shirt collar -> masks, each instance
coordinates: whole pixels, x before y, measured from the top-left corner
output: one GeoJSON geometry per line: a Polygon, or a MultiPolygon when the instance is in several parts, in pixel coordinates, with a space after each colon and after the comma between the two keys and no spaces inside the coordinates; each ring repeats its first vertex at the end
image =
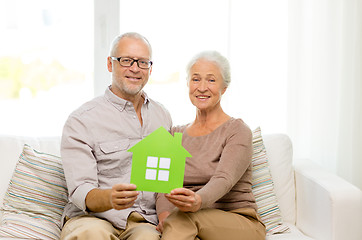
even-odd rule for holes
{"type": "MultiPolygon", "coordinates": [[[[128,106],[133,107],[133,104],[130,102],[126,100],[121,98],[114,94],[111,90],[111,86],[110,86],[106,89],[105,94],[105,98],[110,102],[116,107],[122,111],[128,106]]],[[[147,95],[144,91],[142,91],[142,95],[144,99],[143,105],[147,105],[148,104],[150,100],[147,95]]]]}

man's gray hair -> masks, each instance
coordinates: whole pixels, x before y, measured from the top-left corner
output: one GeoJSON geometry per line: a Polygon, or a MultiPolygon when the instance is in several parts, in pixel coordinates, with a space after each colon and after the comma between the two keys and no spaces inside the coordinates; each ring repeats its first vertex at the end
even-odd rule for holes
{"type": "MultiPolygon", "coordinates": [[[[124,33],[116,37],[113,41],[111,45],[110,52],[110,56],[114,56],[117,47],[120,40],[126,37],[131,38],[143,40],[145,42],[149,49],[150,55],[151,60],[152,58],[152,49],[151,45],[147,39],[142,35],[136,32],[126,32],[128,33],[124,33]]],[[[115,57],[119,57],[117,56],[115,56],[115,57]]]]}
{"type": "Polygon", "coordinates": [[[190,72],[192,67],[198,60],[202,59],[213,62],[219,67],[221,75],[222,75],[225,86],[228,87],[231,81],[230,65],[228,59],[216,51],[204,51],[195,55],[189,62],[186,67],[187,79],[187,81],[190,81],[190,72]]]}

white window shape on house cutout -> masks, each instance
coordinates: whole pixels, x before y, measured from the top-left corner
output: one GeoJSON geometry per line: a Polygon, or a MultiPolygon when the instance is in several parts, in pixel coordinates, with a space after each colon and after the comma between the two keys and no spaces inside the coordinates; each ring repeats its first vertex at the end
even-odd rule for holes
{"type": "Polygon", "coordinates": [[[169,180],[169,172],[171,160],[170,158],[161,158],[149,156],[147,158],[147,165],[145,179],[150,180],[167,181],[169,180]]]}

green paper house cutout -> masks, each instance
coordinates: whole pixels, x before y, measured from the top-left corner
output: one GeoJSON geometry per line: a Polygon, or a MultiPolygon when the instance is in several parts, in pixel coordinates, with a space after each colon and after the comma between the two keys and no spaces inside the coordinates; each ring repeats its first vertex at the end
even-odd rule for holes
{"type": "Polygon", "coordinates": [[[168,193],[173,189],[183,187],[183,183],[186,157],[191,157],[191,154],[184,149],[182,145],[182,133],[174,133],[173,137],[165,128],[160,127],[128,150],[129,152],[133,152],[132,163],[131,178],[130,182],[136,185],[138,191],[146,191],[153,192],[168,193]]]}

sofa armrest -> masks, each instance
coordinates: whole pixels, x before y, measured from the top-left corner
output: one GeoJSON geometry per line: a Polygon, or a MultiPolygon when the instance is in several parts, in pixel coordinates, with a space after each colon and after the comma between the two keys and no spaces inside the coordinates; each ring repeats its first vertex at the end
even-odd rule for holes
{"type": "Polygon", "coordinates": [[[302,165],[295,165],[296,194],[297,212],[297,220],[296,225],[303,233],[317,240],[357,240],[362,239],[362,232],[361,228],[362,218],[362,195],[361,190],[353,185],[334,174],[328,172],[313,164],[304,164],[302,165]]]}

